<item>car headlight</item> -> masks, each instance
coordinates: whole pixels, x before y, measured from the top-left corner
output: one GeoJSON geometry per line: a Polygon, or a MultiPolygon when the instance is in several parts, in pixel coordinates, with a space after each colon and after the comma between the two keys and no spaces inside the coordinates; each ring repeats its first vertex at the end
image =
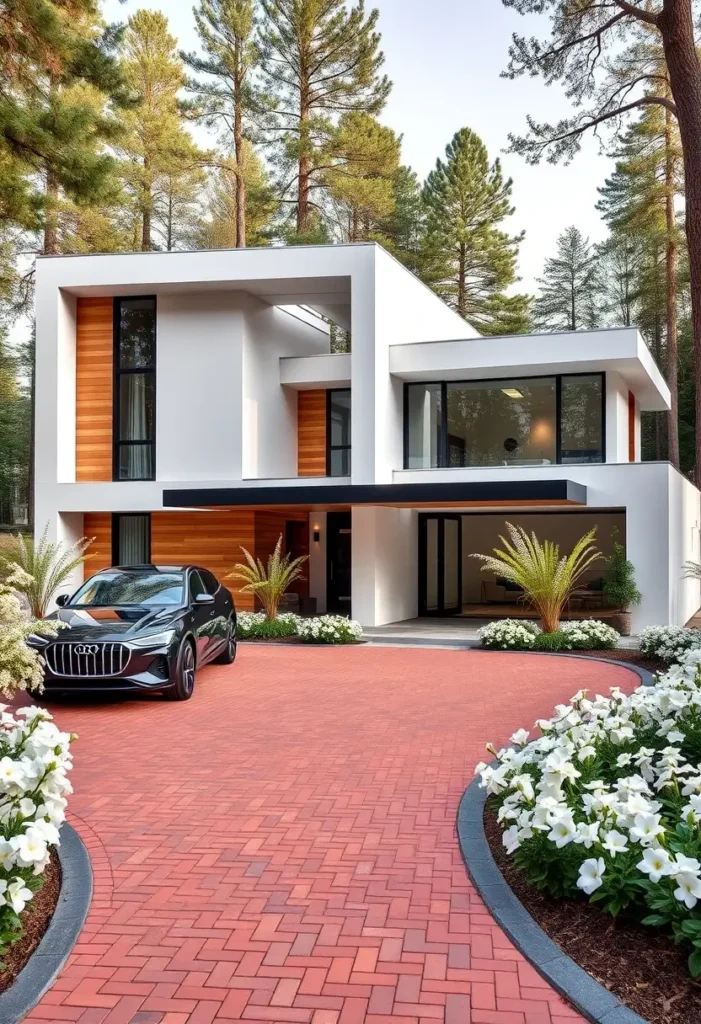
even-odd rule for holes
{"type": "Polygon", "coordinates": [[[166,646],[170,644],[175,634],[175,630],[168,630],[163,632],[130,640],[131,645],[137,647],[155,647],[166,646]]]}
{"type": "Polygon", "coordinates": [[[44,636],[33,633],[26,637],[26,641],[30,646],[43,647],[47,645],[52,637],[44,636]]]}

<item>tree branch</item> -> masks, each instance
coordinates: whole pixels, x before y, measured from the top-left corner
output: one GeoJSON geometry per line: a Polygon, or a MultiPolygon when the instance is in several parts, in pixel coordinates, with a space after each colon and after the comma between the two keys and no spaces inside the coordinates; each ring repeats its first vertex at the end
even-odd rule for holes
{"type": "Polygon", "coordinates": [[[654,14],[640,8],[627,0],[612,0],[624,13],[632,16],[638,20],[657,27],[659,23],[659,14],[654,14]]]}

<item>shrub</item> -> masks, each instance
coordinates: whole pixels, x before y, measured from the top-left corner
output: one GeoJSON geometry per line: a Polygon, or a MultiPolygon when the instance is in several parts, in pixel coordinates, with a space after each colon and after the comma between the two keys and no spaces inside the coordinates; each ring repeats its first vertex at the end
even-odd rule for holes
{"type": "Polygon", "coordinates": [[[602,556],[593,544],[595,530],[591,531],[578,540],[569,556],[560,556],[559,546],[551,541],[540,542],[534,533],[529,536],[522,527],[516,527],[507,522],[507,527],[511,540],[499,537],[504,549],[494,549],[493,555],[475,554],[471,556],[483,560],[483,568],[520,586],[523,590],[525,599],[534,607],[541,619],[544,632],[551,633],[557,630],[563,608],[579,579],[589,566],[602,556]]]}
{"type": "Polygon", "coordinates": [[[504,620],[492,622],[477,631],[477,635],[483,648],[501,650],[529,650],[533,649],[536,637],[540,630],[536,624],[527,620],[504,619],[504,620]]]}
{"type": "Polygon", "coordinates": [[[69,746],[75,737],[59,730],[47,712],[37,707],[24,707],[11,712],[3,705],[0,735],[0,770],[3,792],[0,820],[0,957],[22,934],[21,912],[42,884],[41,877],[49,861],[51,848],[59,845],[59,828],[65,819],[66,796],[72,792],[67,773],[73,765],[69,746]]]}
{"type": "Polygon", "coordinates": [[[617,647],[620,635],[614,628],[599,620],[580,620],[561,623],[560,632],[565,636],[567,649],[576,650],[602,650],[613,649],[617,647]]]}
{"type": "Polygon", "coordinates": [[[284,613],[272,620],[267,619],[264,612],[239,612],[237,618],[237,637],[242,640],[258,638],[277,638],[297,635],[297,616],[291,613],[284,613]]]}
{"type": "Polygon", "coordinates": [[[567,639],[567,634],[560,630],[549,633],[540,633],[534,639],[534,650],[545,651],[559,651],[569,649],[567,639]]]}
{"type": "Polygon", "coordinates": [[[298,620],[298,635],[301,640],[312,643],[345,644],[358,643],[362,638],[362,628],[358,622],[339,615],[323,615],[315,618],[298,620]]]}
{"type": "Polygon", "coordinates": [[[642,630],[639,636],[639,650],[645,655],[656,658],[668,663],[678,662],[687,651],[701,648],[701,631],[682,627],[668,626],[652,626],[642,630]]]}
{"type": "Polygon", "coordinates": [[[70,578],[74,570],[92,556],[86,553],[94,538],[83,538],[72,545],[62,542],[52,542],[48,540],[48,524],[38,542],[18,534],[13,537],[11,545],[3,551],[0,563],[3,573],[11,573],[18,568],[23,572],[15,576],[14,589],[26,596],[32,617],[40,620],[46,615],[49,604],[56,593],[70,578]]]}
{"type": "Polygon", "coordinates": [[[607,559],[608,567],[604,580],[603,590],[606,601],[612,607],[627,613],[631,605],[639,605],[643,597],[635,584],[635,570],[633,564],[627,559],[623,545],[616,540],[617,534],[614,530],[613,553],[607,559]]]}
{"type": "Polygon", "coordinates": [[[645,924],[668,931],[677,942],[691,943],[689,966],[692,975],[701,974],[701,866],[699,862],[701,814],[701,650],[691,650],[652,687],[640,687],[628,697],[615,687],[608,697],[589,698],[582,690],[568,704],[558,706],[552,719],[538,721],[542,736],[527,744],[529,733],[522,729],[511,738],[519,746],[495,751],[496,763],[476,766],[483,788],[496,799],[505,849],[532,884],[556,897],[588,896],[611,916],[627,910],[645,924]]]}
{"type": "Polygon", "coordinates": [[[0,584],[0,693],[11,698],[17,691],[26,689],[41,692],[43,680],[43,663],[39,649],[47,643],[46,638],[56,636],[61,624],[52,620],[35,620],[24,613],[14,588],[27,587],[31,581],[22,570],[15,566],[5,582],[0,584]]]}
{"type": "Polygon", "coordinates": [[[241,589],[241,593],[253,593],[259,598],[265,610],[265,617],[271,621],[278,618],[278,610],[281,599],[295,580],[303,579],[301,567],[308,557],[307,555],[292,559],[290,553],[282,554],[282,533],[280,535],[273,552],[269,557],[266,568],[259,558],[255,559],[246,548],[241,547],[247,564],[237,563],[227,578],[243,581],[245,585],[241,589]]]}

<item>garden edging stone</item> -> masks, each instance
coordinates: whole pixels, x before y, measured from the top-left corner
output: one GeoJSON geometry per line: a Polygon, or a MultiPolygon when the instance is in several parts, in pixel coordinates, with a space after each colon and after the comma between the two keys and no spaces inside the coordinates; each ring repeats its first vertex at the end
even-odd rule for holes
{"type": "Polygon", "coordinates": [[[584,653],[577,653],[570,651],[518,651],[490,649],[476,647],[472,649],[481,653],[498,654],[515,654],[540,656],[574,658],[599,663],[608,664],[625,668],[639,676],[642,686],[654,686],[654,674],[643,667],[621,660],[599,657],[593,658],[584,653]]]}
{"type": "Polygon", "coordinates": [[[93,882],[92,870],[88,853],[79,835],[71,825],[64,823],[60,828],[61,844],[57,849],[61,870],[61,887],[55,910],[48,927],[39,944],[11,986],[0,994],[0,1024],[18,1024],[37,1003],[56,978],[74,946],[86,919],[92,896],[93,882]]]}
{"type": "MultiPolygon", "coordinates": [[[[584,1016],[594,1024],[649,1024],[646,1020],[630,1009],[561,950],[524,907],[504,878],[493,857],[484,829],[484,810],[488,793],[479,786],[479,778],[475,777],[463,794],[458,810],[457,829],[459,844],[467,872],[490,913],[522,954],[547,981],[584,1016]]],[[[562,656],[620,665],[636,673],[645,685],[652,685],[652,674],[637,666],[611,659],[591,658],[578,654],[563,654],[562,656]]],[[[522,653],[539,654],[543,652],[490,652],[485,653],[522,653]]]]}

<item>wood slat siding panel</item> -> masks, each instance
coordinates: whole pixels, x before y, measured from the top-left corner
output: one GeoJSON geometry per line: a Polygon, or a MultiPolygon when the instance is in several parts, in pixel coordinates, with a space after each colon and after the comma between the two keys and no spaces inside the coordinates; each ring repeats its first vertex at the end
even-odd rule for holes
{"type": "Polygon", "coordinates": [[[244,560],[241,545],[253,553],[255,546],[255,517],[251,510],[203,513],[153,512],[151,518],[151,559],[154,564],[198,564],[210,571],[234,594],[238,610],[253,610],[254,600],[251,594],[239,594],[239,584],[225,578],[235,564],[244,560]]]}
{"type": "Polygon", "coordinates": [[[326,457],[326,389],[303,391],[298,392],[298,477],[327,476],[326,457]]]}
{"type": "Polygon", "coordinates": [[[112,517],[110,513],[85,513],[84,518],[84,537],[95,538],[87,553],[92,556],[86,562],[84,572],[86,578],[103,569],[111,567],[112,563],[112,517]]]}
{"type": "Polygon", "coordinates": [[[110,296],[77,299],[76,328],[76,480],[82,482],[111,481],[113,476],[113,300],[110,296]]]}

